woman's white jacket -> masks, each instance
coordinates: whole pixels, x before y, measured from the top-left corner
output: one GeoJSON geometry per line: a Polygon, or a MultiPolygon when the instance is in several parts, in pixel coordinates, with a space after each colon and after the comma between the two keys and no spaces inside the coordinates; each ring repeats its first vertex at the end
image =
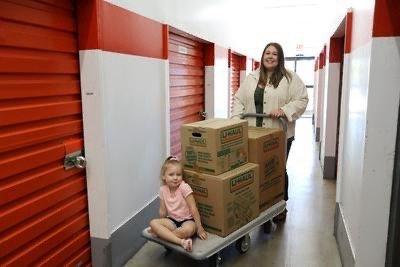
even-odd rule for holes
{"type": "MultiPolygon", "coordinates": [[[[302,81],[296,73],[288,70],[291,75],[291,80],[287,81],[286,77],[283,77],[276,89],[270,85],[266,86],[264,91],[263,112],[267,114],[276,109],[281,108],[285,114],[287,119],[287,139],[295,135],[295,120],[299,118],[305,111],[308,101],[308,97],[306,87],[302,81]]],[[[243,113],[256,113],[254,98],[255,89],[256,89],[260,73],[259,68],[249,74],[245,79],[234,96],[234,101],[232,113],[232,118],[240,118],[243,113]]],[[[263,127],[268,128],[282,128],[281,123],[275,119],[271,119],[263,118],[263,127]]],[[[249,126],[256,126],[256,118],[245,118],[249,121],[249,126]]]]}

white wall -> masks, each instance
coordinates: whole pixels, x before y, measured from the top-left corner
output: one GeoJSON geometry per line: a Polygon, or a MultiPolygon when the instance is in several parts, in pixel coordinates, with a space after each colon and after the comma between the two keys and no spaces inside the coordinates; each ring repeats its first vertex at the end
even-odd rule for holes
{"type": "Polygon", "coordinates": [[[360,213],[360,223],[357,266],[383,266],[385,262],[389,215],[395,151],[400,90],[400,56],[399,52],[400,42],[400,37],[387,37],[385,38],[373,38],[371,48],[371,63],[366,115],[364,157],[362,178],[360,213]]]}
{"type": "Polygon", "coordinates": [[[371,54],[372,21],[374,5],[374,0],[368,0],[361,3],[355,3],[353,11],[353,23],[352,28],[351,53],[344,56],[347,57],[348,68],[344,74],[346,81],[346,91],[342,96],[348,99],[341,100],[347,105],[342,112],[344,117],[341,121],[341,127],[340,131],[343,131],[343,145],[342,156],[339,168],[341,168],[340,195],[340,200],[339,204],[343,215],[344,222],[354,257],[357,265],[358,253],[361,244],[359,242],[361,217],[360,213],[361,201],[361,190],[363,181],[364,153],[367,101],[369,82],[369,67],[371,54]]]}
{"type": "Polygon", "coordinates": [[[165,149],[167,141],[165,136],[166,130],[165,106],[168,99],[165,94],[168,89],[165,83],[165,68],[168,63],[164,60],[107,52],[103,52],[104,64],[104,70],[105,104],[104,108],[106,141],[108,145],[107,162],[109,166],[109,174],[111,195],[110,196],[110,219],[112,232],[143,208],[158,193],[160,181],[159,176],[159,170],[156,166],[160,166],[166,155],[165,149]]]}
{"type": "Polygon", "coordinates": [[[156,197],[159,187],[159,167],[166,156],[167,138],[166,132],[167,125],[166,107],[168,103],[166,80],[166,70],[168,62],[163,60],[95,50],[80,51],[81,62],[84,128],[84,135],[96,138],[85,138],[85,151],[88,162],[88,173],[89,209],[91,220],[91,237],[109,238],[110,234],[130,219],[156,197]]]}
{"type": "Polygon", "coordinates": [[[215,46],[215,52],[214,75],[214,98],[215,102],[214,109],[214,118],[228,118],[229,114],[229,100],[230,98],[229,79],[228,56],[227,49],[219,47],[220,46],[215,46]]]}
{"type": "MultiPolygon", "coordinates": [[[[248,75],[251,71],[252,73],[252,67],[253,63],[252,58],[251,58],[247,56],[246,59],[246,70],[245,74],[248,75]]],[[[241,80],[242,82],[242,77],[241,80]]]]}
{"type": "Polygon", "coordinates": [[[354,1],[353,16],[352,49],[350,54],[345,54],[343,75],[341,121],[339,148],[337,198],[343,217],[345,226],[355,260],[355,266],[384,266],[385,262],[387,237],[395,148],[400,92],[399,88],[400,80],[400,57],[398,48],[400,44],[400,38],[371,38],[372,32],[374,5],[375,0],[366,0],[361,3],[354,1]]]}
{"type": "Polygon", "coordinates": [[[349,66],[348,92],[348,112],[344,128],[342,170],[341,195],[341,206],[351,243],[355,257],[357,258],[357,251],[359,247],[358,238],[360,233],[359,222],[360,224],[361,188],[363,183],[362,179],[365,137],[366,117],[367,100],[369,81],[369,65],[371,49],[371,42],[352,51],[350,55],[349,66]],[[363,76],[358,74],[363,72],[363,76]]]}

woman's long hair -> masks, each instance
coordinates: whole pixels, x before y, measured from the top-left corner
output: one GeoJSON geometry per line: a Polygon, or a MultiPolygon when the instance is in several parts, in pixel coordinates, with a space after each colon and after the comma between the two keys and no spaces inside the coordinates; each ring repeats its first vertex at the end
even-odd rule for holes
{"type": "Polygon", "coordinates": [[[289,83],[291,79],[292,78],[290,73],[288,72],[284,66],[284,55],[283,50],[280,44],[276,43],[270,43],[268,44],[267,44],[263,51],[260,64],[260,75],[259,80],[257,86],[263,88],[267,85],[267,83],[271,84],[275,88],[277,88],[279,84],[283,77],[286,77],[289,83]],[[278,65],[274,70],[270,77],[269,81],[268,82],[267,70],[264,65],[264,56],[266,49],[270,46],[272,46],[276,48],[278,52],[278,65]]]}

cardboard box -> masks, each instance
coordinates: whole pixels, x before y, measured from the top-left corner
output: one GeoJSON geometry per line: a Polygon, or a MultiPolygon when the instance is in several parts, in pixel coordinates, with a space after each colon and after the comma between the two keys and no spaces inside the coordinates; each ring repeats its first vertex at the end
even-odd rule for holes
{"type": "Polygon", "coordinates": [[[248,127],[249,149],[249,162],[259,164],[260,168],[260,175],[259,179],[260,183],[260,202],[259,204],[260,212],[265,210],[284,198],[285,182],[285,172],[286,158],[285,145],[286,139],[283,130],[272,128],[269,129],[257,127],[248,127]]]}
{"type": "Polygon", "coordinates": [[[184,124],[181,129],[182,158],[182,162],[185,169],[189,169],[200,172],[216,175],[220,174],[238,167],[248,162],[248,143],[247,132],[248,122],[245,120],[213,119],[184,124]]]}
{"type": "Polygon", "coordinates": [[[258,165],[249,163],[245,165],[216,176],[185,170],[184,171],[185,180],[192,188],[203,226],[206,230],[219,236],[224,237],[251,221],[259,215],[259,195],[258,191],[259,185],[258,176],[258,165]]]}

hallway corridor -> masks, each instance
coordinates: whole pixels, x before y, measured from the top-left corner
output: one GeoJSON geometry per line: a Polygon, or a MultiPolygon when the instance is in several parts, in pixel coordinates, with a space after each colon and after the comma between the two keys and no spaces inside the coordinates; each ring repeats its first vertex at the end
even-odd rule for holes
{"type": "MultiPolygon", "coordinates": [[[[271,235],[265,235],[261,229],[255,229],[251,234],[251,248],[246,254],[240,255],[233,245],[223,251],[223,266],[233,266],[237,267],[252,266],[277,266],[310,267],[322,267],[341,266],[340,260],[336,243],[333,233],[336,182],[329,180],[323,180],[318,158],[318,148],[315,142],[310,118],[303,118],[297,121],[296,130],[296,139],[293,143],[288,162],[288,171],[290,179],[288,209],[288,216],[285,224],[279,225],[271,235]]],[[[148,241],[126,265],[127,267],[206,266],[207,262],[197,262],[174,252],[167,254],[162,246],[148,241]]]]}

